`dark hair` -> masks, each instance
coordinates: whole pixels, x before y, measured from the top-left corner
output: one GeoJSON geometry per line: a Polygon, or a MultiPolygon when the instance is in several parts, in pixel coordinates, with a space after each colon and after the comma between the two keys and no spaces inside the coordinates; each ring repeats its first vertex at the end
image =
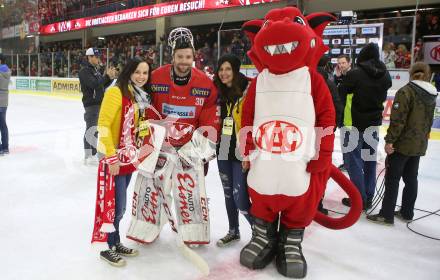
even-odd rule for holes
{"type": "Polygon", "coordinates": [[[318,67],[322,68],[325,72],[329,74],[333,72],[333,64],[332,64],[329,56],[323,55],[320,59],[318,63],[318,67]]]}
{"type": "Polygon", "coordinates": [[[178,49],[184,49],[189,48],[194,49],[193,45],[192,44],[191,40],[185,37],[180,37],[175,40],[175,45],[173,51],[177,50],[178,49]]]}
{"type": "Polygon", "coordinates": [[[147,83],[145,84],[143,88],[146,92],[150,92],[150,85],[152,69],[151,65],[148,62],[137,57],[134,58],[129,60],[125,66],[123,68],[117,80],[117,84],[121,91],[123,96],[133,100],[134,98],[133,93],[129,90],[128,86],[130,83],[130,79],[131,75],[135,72],[137,68],[140,63],[145,63],[149,66],[147,83]]]}
{"type": "Polygon", "coordinates": [[[379,48],[377,44],[373,43],[368,43],[370,44],[365,45],[358,54],[356,63],[358,64],[369,60],[373,60],[377,61],[380,59],[379,48]]]}
{"type": "Polygon", "coordinates": [[[4,55],[0,53],[0,61],[3,63],[5,63],[5,56],[4,55]]]}
{"type": "Polygon", "coordinates": [[[348,63],[349,63],[351,59],[350,58],[348,55],[344,54],[340,55],[337,57],[338,60],[344,58],[346,59],[348,63]]]}
{"type": "MultiPolygon", "coordinates": [[[[214,79],[214,83],[217,87],[219,91],[219,97],[221,103],[225,103],[229,100],[233,100],[234,97],[241,97],[243,94],[243,92],[246,88],[248,81],[244,75],[239,72],[240,67],[239,63],[237,68],[235,59],[230,59],[230,57],[223,56],[218,62],[218,66],[215,73],[214,79]],[[219,71],[221,67],[225,62],[230,62],[233,74],[232,84],[230,88],[223,84],[219,77],[219,71]]],[[[239,58],[238,61],[240,63],[239,58]]]]}

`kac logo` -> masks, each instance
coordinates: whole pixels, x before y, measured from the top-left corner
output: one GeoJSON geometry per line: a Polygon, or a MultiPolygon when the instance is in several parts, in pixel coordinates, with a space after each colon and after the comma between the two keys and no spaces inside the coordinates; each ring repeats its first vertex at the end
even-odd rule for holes
{"type": "Polygon", "coordinates": [[[106,214],[108,221],[113,221],[115,217],[115,210],[113,209],[109,209],[106,213],[106,214]]]}
{"type": "Polygon", "coordinates": [[[440,45],[438,45],[433,48],[432,49],[430,53],[431,58],[435,60],[440,62],[440,45]]]}
{"type": "Polygon", "coordinates": [[[181,122],[168,122],[163,125],[166,127],[167,131],[167,137],[168,139],[179,140],[190,134],[194,132],[195,128],[193,125],[181,122]]]}
{"type": "Polygon", "coordinates": [[[285,121],[275,120],[261,124],[258,129],[255,136],[256,142],[257,147],[262,150],[268,152],[275,154],[289,153],[293,152],[298,149],[301,145],[303,140],[303,136],[301,132],[297,126],[291,123],[285,121]]]}

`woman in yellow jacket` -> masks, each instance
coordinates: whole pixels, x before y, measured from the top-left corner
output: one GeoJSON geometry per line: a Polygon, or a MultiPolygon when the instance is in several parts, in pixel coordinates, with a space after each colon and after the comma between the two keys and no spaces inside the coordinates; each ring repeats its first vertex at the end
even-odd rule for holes
{"type": "Polygon", "coordinates": [[[223,55],[218,62],[218,68],[215,74],[214,81],[218,89],[219,95],[219,104],[221,109],[220,113],[222,122],[222,126],[220,140],[217,146],[217,160],[220,177],[224,191],[226,208],[229,222],[229,232],[217,242],[217,246],[222,247],[229,245],[240,240],[239,225],[239,211],[243,214],[251,225],[252,221],[249,211],[251,205],[249,199],[247,187],[247,172],[242,169],[242,165],[237,136],[241,126],[241,115],[243,102],[249,82],[246,76],[240,73],[240,61],[236,56],[230,55],[223,55]]]}
{"type": "Polygon", "coordinates": [[[119,223],[122,218],[126,208],[127,188],[131,178],[132,172],[136,169],[132,163],[135,159],[131,158],[133,149],[141,147],[143,141],[143,137],[149,132],[144,129],[146,123],[143,119],[145,115],[145,111],[151,103],[151,97],[148,90],[151,71],[150,65],[146,61],[136,58],[129,61],[121,73],[117,81],[115,86],[108,89],[104,97],[101,107],[98,122],[99,141],[98,150],[105,155],[105,161],[108,165],[109,174],[114,176],[115,188],[115,205],[114,226],[116,231],[109,233],[107,237],[107,242],[109,246],[109,250],[101,251],[100,258],[115,266],[123,266],[126,262],[120,256],[134,256],[138,254],[137,250],[128,248],[121,244],[119,233],[119,223]]]}

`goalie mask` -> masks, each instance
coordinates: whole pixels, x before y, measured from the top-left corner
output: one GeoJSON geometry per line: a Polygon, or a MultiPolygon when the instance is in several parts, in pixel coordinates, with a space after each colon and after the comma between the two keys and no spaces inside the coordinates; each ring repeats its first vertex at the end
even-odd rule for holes
{"type": "Polygon", "coordinates": [[[180,49],[192,48],[194,52],[194,41],[193,36],[190,30],[186,28],[180,27],[172,30],[169,35],[168,40],[168,44],[171,49],[171,50],[174,55],[175,50],[180,49]]]}

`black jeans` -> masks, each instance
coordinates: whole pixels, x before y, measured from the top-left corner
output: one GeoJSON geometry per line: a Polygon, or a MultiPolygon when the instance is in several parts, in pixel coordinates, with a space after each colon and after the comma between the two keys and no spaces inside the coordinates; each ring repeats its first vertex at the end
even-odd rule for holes
{"type": "Polygon", "coordinates": [[[97,139],[98,135],[97,128],[97,124],[99,115],[100,107],[99,105],[94,105],[92,106],[85,107],[84,119],[86,123],[86,129],[83,140],[84,144],[85,158],[96,155],[97,151],[97,139]]]}
{"type": "Polygon", "coordinates": [[[402,195],[402,205],[400,212],[405,219],[412,219],[414,215],[414,207],[417,196],[418,186],[418,181],[417,179],[419,166],[420,156],[408,156],[395,152],[387,157],[387,168],[385,178],[385,192],[380,213],[382,216],[388,219],[394,219],[394,213],[398,195],[400,178],[403,178],[405,185],[402,195]]]}
{"type": "Polygon", "coordinates": [[[0,151],[5,150],[5,151],[9,149],[9,141],[8,128],[6,122],[6,115],[7,107],[0,107],[0,124],[1,140],[0,151]]]}
{"type": "Polygon", "coordinates": [[[249,199],[247,181],[247,172],[243,172],[241,161],[229,160],[217,160],[218,168],[224,191],[226,208],[229,222],[229,232],[237,234],[239,233],[239,211],[243,214],[251,226],[253,222],[250,213],[251,204],[249,199]]]}

